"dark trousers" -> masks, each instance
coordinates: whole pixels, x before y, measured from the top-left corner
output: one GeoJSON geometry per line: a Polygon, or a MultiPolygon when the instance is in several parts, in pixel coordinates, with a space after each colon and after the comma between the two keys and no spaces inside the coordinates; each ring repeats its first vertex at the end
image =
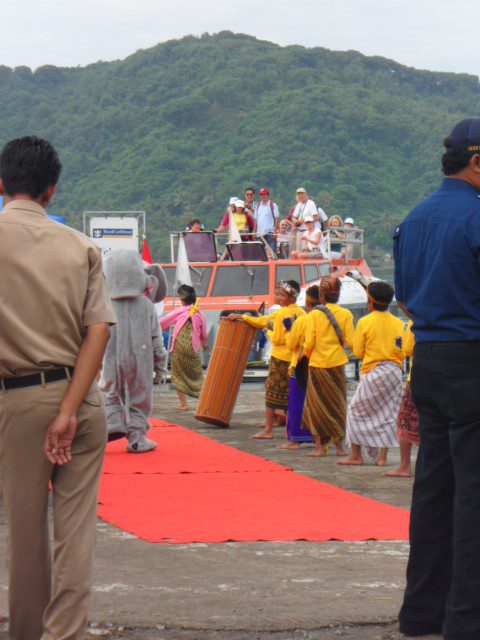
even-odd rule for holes
{"type": "Polygon", "coordinates": [[[263,237],[272,250],[276,253],[277,251],[277,242],[274,234],[272,233],[268,233],[263,236],[263,237]]]}
{"type": "Polygon", "coordinates": [[[407,571],[407,584],[403,605],[399,616],[400,630],[407,635],[424,635],[443,632],[445,640],[480,640],[480,342],[467,343],[422,343],[415,346],[412,380],[412,393],[419,415],[420,446],[417,460],[412,502],[410,533],[410,554],[407,571]]]}

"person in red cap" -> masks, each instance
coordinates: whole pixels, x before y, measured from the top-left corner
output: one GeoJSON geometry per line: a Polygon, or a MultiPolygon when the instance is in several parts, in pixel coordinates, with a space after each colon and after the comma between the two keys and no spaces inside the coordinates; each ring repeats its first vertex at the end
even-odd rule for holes
{"type": "Polygon", "coordinates": [[[254,219],[254,231],[258,236],[263,237],[272,250],[276,253],[277,249],[276,242],[276,235],[278,230],[279,220],[279,210],[277,204],[270,200],[269,190],[263,187],[259,192],[260,201],[255,208],[254,219]]]}

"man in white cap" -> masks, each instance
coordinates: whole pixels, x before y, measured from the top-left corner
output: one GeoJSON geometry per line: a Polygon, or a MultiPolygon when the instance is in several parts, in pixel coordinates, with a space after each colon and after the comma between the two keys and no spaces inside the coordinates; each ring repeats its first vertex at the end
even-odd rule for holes
{"type": "Polygon", "coordinates": [[[296,192],[297,200],[298,202],[293,213],[292,220],[293,226],[302,231],[306,230],[305,222],[306,216],[311,216],[315,223],[315,227],[319,229],[321,228],[320,217],[314,201],[308,197],[305,187],[299,187],[296,192]]]}

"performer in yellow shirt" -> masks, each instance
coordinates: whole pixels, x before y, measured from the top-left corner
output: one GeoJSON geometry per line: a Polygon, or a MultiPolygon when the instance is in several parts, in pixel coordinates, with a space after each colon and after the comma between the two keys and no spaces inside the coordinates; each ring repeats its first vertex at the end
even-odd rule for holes
{"type": "Polygon", "coordinates": [[[258,328],[270,328],[269,335],[272,345],[269,371],[266,386],[266,411],[265,428],[259,433],[252,435],[251,439],[273,439],[273,422],[276,410],[287,411],[288,406],[289,374],[288,370],[291,360],[291,353],[286,344],[287,331],[283,323],[284,319],[291,318],[295,319],[306,314],[304,310],[295,303],[300,291],[300,285],[296,282],[292,280],[286,282],[281,280],[277,285],[275,292],[275,302],[281,306],[269,316],[253,317],[246,314],[229,314],[229,320],[242,320],[258,328]]]}
{"type": "MultiPolygon", "coordinates": [[[[303,353],[308,315],[303,315],[296,319],[290,329],[287,327],[286,345],[290,350],[292,355],[290,367],[289,396],[286,430],[288,439],[288,444],[279,445],[278,449],[299,449],[300,443],[313,442],[313,437],[307,427],[302,428],[302,418],[308,380],[308,360],[303,353]]],[[[313,285],[306,290],[306,302],[305,307],[307,314],[311,312],[316,305],[320,304],[319,285],[313,285]]],[[[286,320],[284,325],[292,321],[286,320]]]]}
{"type": "Polygon", "coordinates": [[[412,445],[420,445],[418,425],[419,423],[418,413],[413,401],[410,383],[411,373],[413,362],[413,355],[415,340],[414,334],[412,330],[412,321],[409,321],[403,339],[403,349],[405,356],[411,356],[410,369],[410,373],[404,391],[397,419],[397,435],[400,441],[400,465],[396,468],[388,472],[381,474],[389,477],[411,477],[411,453],[412,445]]]}
{"type": "Polygon", "coordinates": [[[358,321],[354,339],[353,350],[356,357],[362,360],[361,380],[349,408],[347,415],[347,441],[351,447],[351,454],[337,464],[358,465],[364,464],[361,447],[368,447],[378,466],[386,466],[388,448],[399,446],[396,434],[396,422],[402,395],[402,362],[404,358],[403,345],[404,322],[387,311],[394,295],[394,290],[390,284],[380,281],[369,283],[367,289],[369,314],[358,321]]]}
{"type": "Polygon", "coordinates": [[[337,304],[340,296],[341,282],[338,278],[324,277],[319,286],[321,308],[317,307],[309,314],[306,327],[305,352],[309,360],[309,377],[303,419],[305,425],[310,429],[315,441],[315,450],[305,455],[320,456],[326,454],[329,443],[333,440],[337,449],[337,456],[345,455],[342,447],[342,443],[345,433],[346,407],[346,384],[345,365],[348,361],[344,346],[346,342],[351,349],[354,333],[353,314],[337,304]]]}

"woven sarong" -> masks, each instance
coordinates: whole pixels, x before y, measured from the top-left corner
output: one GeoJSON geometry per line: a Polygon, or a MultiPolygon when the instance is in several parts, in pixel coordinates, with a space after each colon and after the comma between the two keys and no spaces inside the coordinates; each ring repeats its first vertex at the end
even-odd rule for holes
{"type": "Polygon", "coordinates": [[[308,381],[308,359],[302,358],[298,363],[291,371],[290,378],[289,391],[288,414],[286,427],[288,440],[292,442],[313,442],[313,437],[307,428],[302,428],[302,418],[306,394],[306,390],[308,381]]]}
{"type": "Polygon", "coordinates": [[[288,370],[289,366],[289,362],[278,359],[271,356],[268,377],[266,383],[266,406],[269,408],[287,410],[288,406],[289,386],[289,375],[288,370]]]}
{"type": "Polygon", "coordinates": [[[397,435],[400,440],[408,442],[411,444],[418,445],[420,444],[419,437],[418,422],[419,423],[418,413],[414,404],[412,396],[410,382],[407,382],[400,405],[397,422],[397,435]]]}
{"type": "Polygon", "coordinates": [[[345,432],[346,410],[346,392],[347,388],[344,364],[338,367],[326,368],[309,367],[309,377],[303,419],[304,424],[314,436],[320,436],[322,443],[326,444],[332,440],[338,442],[344,438],[345,432]]]}
{"type": "Polygon", "coordinates": [[[192,344],[192,321],[187,321],[177,335],[172,353],[171,372],[172,385],[179,391],[191,397],[199,398],[203,383],[203,375],[201,362],[199,354],[194,351],[192,344]]]}
{"type": "Polygon", "coordinates": [[[373,448],[398,447],[399,443],[396,433],[398,413],[402,396],[402,370],[398,365],[390,361],[382,361],[362,377],[348,410],[347,419],[347,440],[349,444],[355,444],[373,448]]]}

